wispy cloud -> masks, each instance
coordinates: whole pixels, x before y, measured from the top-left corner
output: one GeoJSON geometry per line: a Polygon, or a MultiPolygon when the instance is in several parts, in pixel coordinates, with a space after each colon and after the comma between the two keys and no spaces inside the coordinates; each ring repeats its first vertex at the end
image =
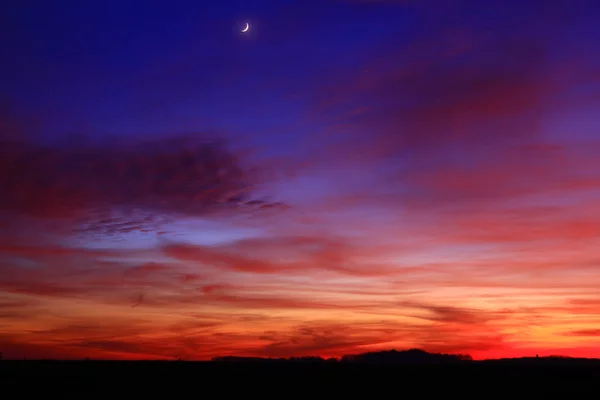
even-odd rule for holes
{"type": "Polygon", "coordinates": [[[176,215],[198,216],[243,206],[256,209],[268,206],[265,202],[250,197],[254,180],[239,164],[235,157],[220,142],[198,139],[191,136],[175,140],[169,139],[138,143],[108,143],[100,145],[61,147],[43,146],[30,143],[0,142],[0,186],[3,194],[0,204],[0,212],[71,223],[75,227],[94,231],[124,233],[151,227],[163,218],[176,215]]]}

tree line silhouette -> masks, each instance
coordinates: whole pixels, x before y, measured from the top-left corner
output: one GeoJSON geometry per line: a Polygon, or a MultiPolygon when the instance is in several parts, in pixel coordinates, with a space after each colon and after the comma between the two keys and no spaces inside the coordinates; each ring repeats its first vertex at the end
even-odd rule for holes
{"type": "Polygon", "coordinates": [[[340,358],[324,358],[316,356],[280,358],[246,357],[231,356],[215,357],[210,361],[220,363],[317,363],[340,364],[360,364],[383,365],[389,364],[420,365],[436,365],[485,363],[493,364],[520,365],[541,364],[580,365],[600,365],[600,359],[590,358],[575,358],[562,356],[534,357],[509,358],[482,360],[473,360],[471,356],[467,354],[432,353],[419,349],[410,349],[401,351],[391,350],[345,355],[340,358]]]}
{"type": "MultiPolygon", "coordinates": [[[[289,358],[264,357],[224,356],[212,358],[208,363],[225,364],[249,364],[253,363],[270,364],[276,363],[297,364],[323,364],[350,365],[355,364],[378,365],[446,365],[469,364],[518,365],[587,365],[600,366],[600,358],[584,358],[555,355],[543,357],[537,355],[530,357],[473,360],[471,356],[467,354],[432,353],[421,349],[397,350],[388,350],[345,355],[339,358],[325,358],[317,356],[287,357],[289,358]]],[[[39,358],[21,359],[21,360],[38,361],[61,361],[51,359],[39,358]]],[[[10,358],[4,358],[0,351],[0,362],[15,360],[10,358]]],[[[86,356],[83,360],[89,362],[96,361],[86,356]]],[[[181,358],[176,358],[175,361],[187,361],[181,358]]]]}

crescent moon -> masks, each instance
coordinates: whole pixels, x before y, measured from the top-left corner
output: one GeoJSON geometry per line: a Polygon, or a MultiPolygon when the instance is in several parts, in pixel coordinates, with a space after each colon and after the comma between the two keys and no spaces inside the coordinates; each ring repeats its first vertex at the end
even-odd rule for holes
{"type": "Polygon", "coordinates": [[[244,29],[240,31],[244,33],[248,31],[249,29],[249,25],[246,21],[246,25],[244,29]]]}

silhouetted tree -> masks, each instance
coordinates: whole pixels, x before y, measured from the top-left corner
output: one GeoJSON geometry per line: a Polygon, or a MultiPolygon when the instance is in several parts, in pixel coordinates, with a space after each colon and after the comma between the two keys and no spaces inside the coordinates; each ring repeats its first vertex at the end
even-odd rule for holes
{"type": "Polygon", "coordinates": [[[388,351],[372,352],[354,355],[346,355],[342,357],[341,362],[363,363],[374,364],[443,364],[463,362],[472,360],[471,356],[465,355],[442,354],[430,353],[420,349],[409,349],[411,350],[401,351],[392,350],[388,351]]]}

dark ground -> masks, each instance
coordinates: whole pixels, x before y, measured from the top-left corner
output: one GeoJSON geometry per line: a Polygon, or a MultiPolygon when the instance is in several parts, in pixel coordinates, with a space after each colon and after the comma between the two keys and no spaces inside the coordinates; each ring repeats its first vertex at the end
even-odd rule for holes
{"type": "Polygon", "coordinates": [[[477,397],[502,394],[510,395],[587,394],[600,396],[600,367],[594,365],[506,363],[467,363],[460,365],[416,365],[410,366],[331,363],[228,363],[171,361],[140,362],[93,361],[0,361],[0,393],[8,393],[7,399],[17,395],[40,394],[46,396],[71,393],[88,397],[100,394],[119,396],[173,396],[182,394],[196,398],[265,395],[281,397],[309,396],[313,398],[366,395],[379,397],[379,392],[386,397],[411,398],[433,394],[446,396],[477,397]]]}

